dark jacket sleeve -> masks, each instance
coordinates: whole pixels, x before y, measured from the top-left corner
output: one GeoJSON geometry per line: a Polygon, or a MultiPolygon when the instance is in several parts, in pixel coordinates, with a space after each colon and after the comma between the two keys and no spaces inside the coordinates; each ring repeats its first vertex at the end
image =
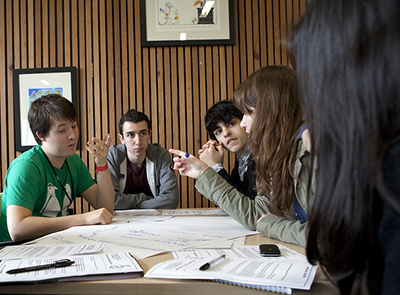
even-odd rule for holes
{"type": "Polygon", "coordinates": [[[240,180],[238,169],[239,164],[237,160],[235,160],[235,165],[230,176],[225,169],[221,169],[218,173],[221,177],[225,179],[228,183],[238,190],[238,191],[253,200],[257,194],[253,189],[255,186],[255,175],[253,175],[254,166],[255,166],[253,161],[249,159],[249,162],[244,181],[240,180]]]}

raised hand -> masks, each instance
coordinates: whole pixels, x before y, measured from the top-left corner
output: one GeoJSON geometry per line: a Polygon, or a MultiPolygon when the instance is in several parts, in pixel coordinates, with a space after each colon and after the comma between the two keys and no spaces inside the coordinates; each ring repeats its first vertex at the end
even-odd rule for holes
{"type": "Polygon", "coordinates": [[[105,166],[107,163],[107,156],[109,148],[111,142],[111,138],[108,134],[104,139],[103,141],[95,137],[93,137],[92,141],[88,141],[86,147],[87,151],[95,157],[95,162],[97,166],[105,166]]]}

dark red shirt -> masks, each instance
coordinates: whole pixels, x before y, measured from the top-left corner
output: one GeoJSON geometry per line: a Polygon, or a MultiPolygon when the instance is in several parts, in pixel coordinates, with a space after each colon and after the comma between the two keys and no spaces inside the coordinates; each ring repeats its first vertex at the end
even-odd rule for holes
{"type": "Polygon", "coordinates": [[[127,181],[126,186],[124,192],[126,194],[135,194],[144,193],[144,194],[149,196],[153,196],[148,182],[147,180],[146,171],[146,158],[140,167],[135,167],[132,162],[128,161],[127,174],[127,181]]]}

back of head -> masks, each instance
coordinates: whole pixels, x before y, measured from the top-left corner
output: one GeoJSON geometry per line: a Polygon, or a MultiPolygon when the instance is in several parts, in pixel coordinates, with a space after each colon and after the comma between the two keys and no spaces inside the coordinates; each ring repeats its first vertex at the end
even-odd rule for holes
{"type": "Polygon", "coordinates": [[[292,50],[298,75],[304,112],[310,130],[313,152],[318,156],[317,185],[313,213],[310,219],[310,232],[308,246],[308,257],[314,261],[319,259],[331,274],[338,277],[355,276],[353,288],[357,291],[367,282],[373,294],[380,283],[369,279],[379,277],[372,274],[372,256],[375,252],[372,245],[377,239],[374,229],[373,216],[378,213],[373,207],[374,190],[378,190],[384,195],[382,180],[382,162],[389,145],[400,133],[400,16],[400,2],[396,0],[333,0],[315,0],[309,2],[306,13],[294,31],[293,46],[292,50]]]}
{"type": "Polygon", "coordinates": [[[151,123],[149,119],[145,114],[134,109],[130,109],[122,116],[119,122],[119,131],[122,136],[123,136],[123,126],[125,122],[139,123],[140,122],[145,121],[147,124],[149,132],[151,129],[151,123]]]}
{"type": "Polygon", "coordinates": [[[210,109],[208,109],[204,118],[204,121],[207,132],[211,139],[217,140],[213,132],[218,128],[217,123],[218,125],[221,121],[223,124],[227,124],[235,117],[241,120],[243,116],[243,114],[235,105],[234,101],[228,100],[224,100],[214,104],[210,109]]]}
{"type": "Polygon", "coordinates": [[[31,131],[37,143],[41,146],[42,142],[36,134],[36,132],[44,136],[47,136],[52,124],[60,120],[69,120],[73,122],[77,120],[77,115],[76,110],[72,102],[58,94],[50,94],[43,96],[33,102],[28,112],[28,119],[31,131]]]}
{"type": "MultiPolygon", "coordinates": [[[[400,48],[400,7],[399,1],[393,0],[374,1],[341,0],[339,1],[311,1],[305,14],[297,28],[294,35],[294,50],[296,70],[301,77],[300,84],[303,100],[303,105],[308,124],[315,121],[315,125],[324,124],[326,128],[330,125],[337,130],[352,132],[356,129],[368,133],[369,140],[373,141],[371,135],[385,136],[382,140],[389,141],[399,134],[400,126],[399,112],[400,98],[400,73],[398,69],[400,64],[400,57],[398,53],[400,48]]],[[[310,124],[311,130],[316,129],[310,124]]]]}
{"type": "MultiPolygon", "coordinates": [[[[298,96],[297,79],[295,72],[287,66],[267,66],[260,69],[250,75],[235,91],[236,104],[244,113],[249,114],[251,107],[255,109],[255,115],[250,134],[250,146],[256,161],[258,179],[257,186],[258,192],[270,194],[273,190],[277,204],[275,208],[281,208],[287,214],[292,206],[293,189],[292,176],[292,166],[295,156],[297,133],[303,123],[303,115],[301,110],[298,96]]],[[[281,210],[277,209],[276,214],[281,210]]]]}

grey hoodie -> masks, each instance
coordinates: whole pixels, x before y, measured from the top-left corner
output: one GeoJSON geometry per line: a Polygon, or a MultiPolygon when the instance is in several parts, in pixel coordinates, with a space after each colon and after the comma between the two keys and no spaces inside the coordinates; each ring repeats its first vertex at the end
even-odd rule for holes
{"type": "Polygon", "coordinates": [[[108,163],[115,192],[115,209],[172,209],[177,207],[179,202],[179,195],[177,177],[173,169],[172,158],[168,151],[164,149],[158,144],[149,144],[146,153],[146,174],[149,185],[152,192],[153,196],[148,196],[143,193],[135,194],[125,194],[124,191],[126,185],[127,175],[127,161],[129,161],[127,157],[126,148],[124,144],[117,145],[119,146],[114,145],[110,147],[108,155],[108,163]]]}

